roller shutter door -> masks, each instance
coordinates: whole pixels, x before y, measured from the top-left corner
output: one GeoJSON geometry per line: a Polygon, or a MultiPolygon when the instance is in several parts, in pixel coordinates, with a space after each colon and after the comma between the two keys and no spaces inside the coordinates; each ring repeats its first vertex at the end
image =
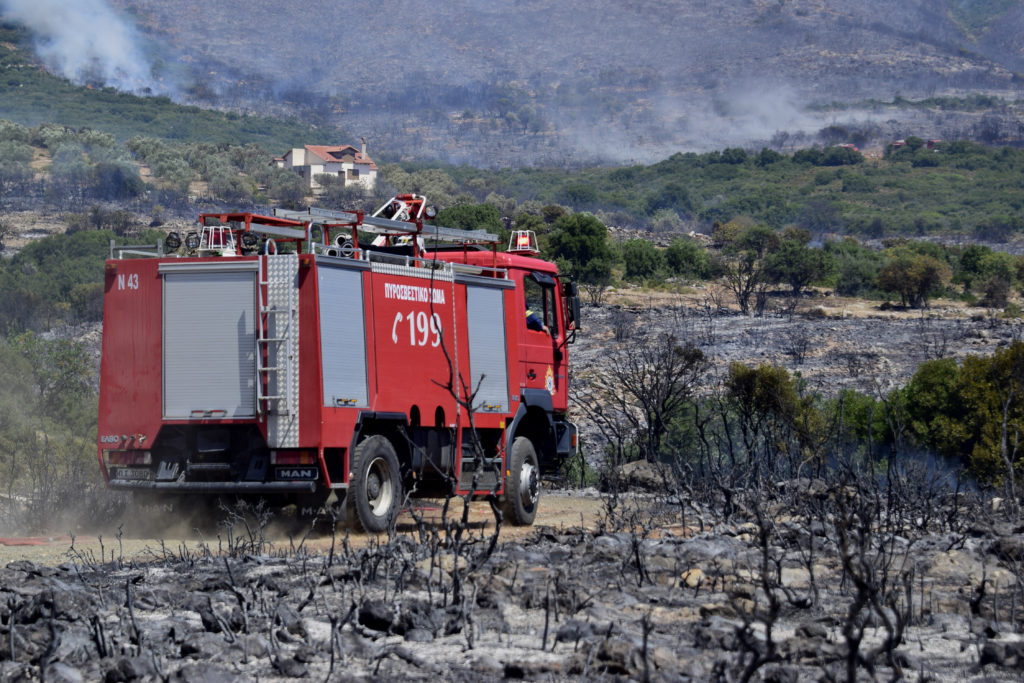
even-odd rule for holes
{"type": "Polygon", "coordinates": [[[255,326],[256,270],[226,270],[196,269],[164,272],[163,361],[163,413],[167,419],[212,418],[247,418],[255,416],[256,408],[255,326]]]}
{"type": "Polygon", "coordinates": [[[319,303],[324,406],[335,407],[365,407],[368,402],[364,308],[363,303],[362,270],[331,267],[323,263],[318,268],[319,303]]]}
{"type": "Polygon", "coordinates": [[[471,381],[474,388],[480,385],[473,408],[475,412],[508,412],[507,348],[502,289],[474,286],[466,286],[471,381]]]}

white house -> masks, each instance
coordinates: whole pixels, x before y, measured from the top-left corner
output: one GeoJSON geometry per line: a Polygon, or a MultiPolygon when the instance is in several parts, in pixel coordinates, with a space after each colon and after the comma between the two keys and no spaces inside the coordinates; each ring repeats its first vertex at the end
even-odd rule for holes
{"type": "Polygon", "coordinates": [[[286,154],[274,160],[278,167],[293,169],[302,176],[309,188],[315,192],[322,187],[316,182],[316,175],[325,174],[344,178],[345,186],[349,187],[359,184],[368,192],[374,189],[378,170],[376,165],[366,153],[366,144],[364,139],[361,150],[351,145],[337,146],[307,145],[289,150],[286,154]]]}

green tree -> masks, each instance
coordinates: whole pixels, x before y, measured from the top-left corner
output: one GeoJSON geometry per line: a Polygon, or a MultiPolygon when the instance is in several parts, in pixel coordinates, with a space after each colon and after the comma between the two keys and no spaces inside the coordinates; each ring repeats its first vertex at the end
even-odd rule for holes
{"type": "Polygon", "coordinates": [[[755,158],[755,164],[759,167],[763,167],[782,161],[785,157],[779,153],[766,147],[765,146],[755,158]]]}
{"type": "Polygon", "coordinates": [[[1017,341],[987,357],[968,355],[959,368],[951,358],[923,363],[903,391],[912,432],[919,441],[946,456],[963,460],[983,483],[1004,483],[1012,505],[1016,503],[1016,480],[1024,466],[1024,453],[1021,449],[1020,436],[1024,434],[1024,342],[1017,341]]]}
{"type": "Polygon", "coordinates": [[[1024,434],[1024,342],[1015,341],[1008,347],[998,350],[990,357],[967,356],[960,371],[958,387],[959,397],[969,409],[959,429],[967,436],[961,443],[962,452],[969,453],[972,470],[984,481],[1001,482],[1006,485],[1011,493],[1011,499],[1016,505],[1015,480],[1021,464],[1020,435],[1024,434]]]}
{"type": "Polygon", "coordinates": [[[448,173],[440,169],[427,169],[407,172],[400,166],[396,164],[387,164],[381,167],[381,174],[384,179],[401,192],[410,192],[426,196],[429,202],[442,207],[454,205],[459,191],[459,185],[448,173]]]}
{"type": "Polygon", "coordinates": [[[749,462],[759,469],[763,463],[768,472],[775,472],[776,460],[781,457],[802,459],[821,457],[820,449],[824,441],[825,424],[824,415],[815,407],[813,396],[804,396],[799,378],[793,376],[784,367],[762,364],[755,368],[733,362],[729,367],[728,375],[724,383],[725,395],[734,412],[740,440],[749,462]]]}
{"type": "Polygon", "coordinates": [[[0,204],[4,198],[21,193],[34,176],[30,163],[33,157],[33,148],[23,142],[15,140],[1,140],[0,145],[0,204]]]}
{"type": "Polygon", "coordinates": [[[504,232],[505,228],[499,209],[493,205],[485,203],[481,204],[460,204],[442,210],[437,214],[436,224],[447,227],[466,230],[483,230],[500,235],[504,232]]]}
{"type": "Polygon", "coordinates": [[[877,283],[880,289],[900,294],[902,305],[919,308],[927,306],[928,298],[951,280],[952,272],[949,265],[931,256],[918,254],[906,248],[897,248],[890,253],[886,263],[879,272],[877,283]]]}
{"type": "Polygon", "coordinates": [[[254,189],[251,178],[239,175],[235,171],[217,172],[209,178],[208,188],[211,194],[220,201],[235,205],[245,205],[252,201],[254,189]]]}
{"type": "Polygon", "coordinates": [[[645,214],[652,215],[664,210],[687,214],[692,212],[693,204],[691,196],[685,185],[677,181],[669,181],[648,195],[644,202],[645,214]]]}
{"type": "Polygon", "coordinates": [[[679,276],[697,279],[705,279],[711,276],[711,260],[707,251],[703,246],[695,240],[687,237],[679,237],[671,242],[664,255],[666,265],[671,272],[679,276]]]}
{"type": "Polygon", "coordinates": [[[823,248],[831,260],[836,293],[845,296],[856,296],[863,295],[875,289],[878,275],[883,263],[880,253],[865,247],[852,238],[846,238],[840,241],[827,242],[823,248]]]}
{"type": "Polygon", "coordinates": [[[8,120],[0,119],[0,141],[5,142],[9,141],[29,145],[31,140],[31,133],[29,129],[21,125],[8,120]]]}
{"type": "Polygon", "coordinates": [[[130,199],[140,195],[144,190],[145,186],[139,174],[137,166],[133,164],[122,162],[103,162],[95,165],[91,171],[91,177],[92,193],[97,199],[115,201],[130,199]]]}
{"type": "Polygon", "coordinates": [[[985,245],[971,244],[966,247],[960,256],[954,276],[953,281],[964,286],[965,291],[971,291],[976,281],[982,281],[983,264],[986,257],[992,253],[992,249],[985,245]]]}
{"type": "Polygon", "coordinates": [[[921,443],[928,445],[947,457],[961,456],[960,449],[969,436],[964,423],[970,408],[962,402],[960,370],[955,360],[951,358],[923,362],[906,386],[907,408],[912,432],[921,443]]]}
{"type": "Polygon", "coordinates": [[[633,280],[641,280],[652,277],[657,274],[664,264],[662,253],[648,240],[639,238],[626,241],[622,246],[622,256],[625,267],[625,278],[633,280]]]}
{"type": "Polygon", "coordinates": [[[779,247],[780,241],[779,233],[766,226],[756,225],[743,230],[738,236],[734,244],[727,244],[726,249],[735,249],[743,251],[753,251],[759,258],[763,258],[779,247]]]}
{"type": "Polygon", "coordinates": [[[864,162],[864,156],[858,151],[847,147],[836,146],[827,148],[823,152],[820,161],[820,165],[829,166],[856,165],[864,162]]]}
{"type": "Polygon", "coordinates": [[[1008,302],[1010,290],[1016,278],[1016,259],[1011,255],[1005,252],[991,252],[982,257],[978,274],[981,282],[982,304],[994,308],[1004,308],[1008,302]]]}
{"type": "Polygon", "coordinates": [[[521,213],[516,216],[513,227],[517,230],[531,230],[540,235],[547,233],[549,227],[542,217],[536,214],[526,213],[521,213]]]}
{"type": "Polygon", "coordinates": [[[35,401],[41,413],[51,418],[66,419],[75,412],[81,402],[91,391],[92,363],[83,344],[65,339],[46,340],[29,331],[13,338],[10,344],[27,360],[31,370],[35,401]]]}
{"type": "Polygon", "coordinates": [[[268,179],[267,190],[268,196],[278,200],[285,208],[298,209],[303,206],[308,189],[303,179],[296,173],[288,169],[274,168],[272,174],[268,179]]]}
{"type": "Polygon", "coordinates": [[[810,284],[825,277],[831,268],[828,256],[822,249],[809,247],[804,240],[791,238],[783,241],[766,258],[765,268],[767,277],[773,281],[789,284],[792,296],[799,296],[803,289],[810,284]]]}
{"type": "Polygon", "coordinates": [[[579,273],[581,281],[588,283],[589,278],[599,276],[612,263],[612,252],[607,240],[608,232],[604,224],[591,214],[583,213],[575,213],[561,216],[554,221],[548,240],[552,258],[561,258],[570,263],[573,270],[579,273]],[[600,264],[600,268],[591,273],[592,263],[600,264]]]}

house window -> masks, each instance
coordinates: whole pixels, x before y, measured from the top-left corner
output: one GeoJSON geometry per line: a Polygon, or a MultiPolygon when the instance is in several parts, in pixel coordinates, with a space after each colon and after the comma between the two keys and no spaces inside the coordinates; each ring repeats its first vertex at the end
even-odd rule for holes
{"type": "Polygon", "coordinates": [[[347,180],[359,180],[359,169],[347,169],[347,180]]]}

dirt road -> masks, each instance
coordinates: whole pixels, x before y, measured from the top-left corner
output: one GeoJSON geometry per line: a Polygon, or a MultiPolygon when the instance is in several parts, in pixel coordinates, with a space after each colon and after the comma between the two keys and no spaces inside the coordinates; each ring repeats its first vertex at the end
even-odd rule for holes
{"type": "MultiPolygon", "coordinates": [[[[268,552],[285,553],[301,548],[312,554],[329,552],[332,541],[330,530],[322,525],[311,531],[309,524],[300,524],[294,520],[275,518],[262,528],[250,519],[248,528],[241,518],[232,526],[223,521],[204,530],[190,529],[166,519],[162,529],[148,519],[148,533],[131,533],[129,522],[120,522],[102,530],[74,535],[55,530],[50,535],[0,537],[0,568],[16,560],[29,560],[36,564],[57,565],[67,562],[142,562],[174,556],[221,551],[234,541],[251,539],[255,535],[265,540],[268,552]]],[[[590,490],[585,492],[545,491],[541,499],[537,517],[532,527],[503,526],[500,536],[502,540],[527,537],[539,527],[584,527],[593,531],[602,513],[603,503],[599,494],[590,490]]],[[[398,533],[416,533],[415,516],[421,516],[426,526],[441,529],[444,524],[443,500],[417,501],[415,509],[403,511],[398,520],[398,533]]],[[[494,517],[486,500],[471,503],[468,520],[472,533],[488,535],[494,531],[494,517]]],[[[334,542],[340,542],[346,535],[350,545],[358,547],[371,542],[371,536],[341,522],[335,529],[334,542]]],[[[452,498],[446,518],[453,521],[461,519],[463,504],[461,498],[452,498]]]]}

